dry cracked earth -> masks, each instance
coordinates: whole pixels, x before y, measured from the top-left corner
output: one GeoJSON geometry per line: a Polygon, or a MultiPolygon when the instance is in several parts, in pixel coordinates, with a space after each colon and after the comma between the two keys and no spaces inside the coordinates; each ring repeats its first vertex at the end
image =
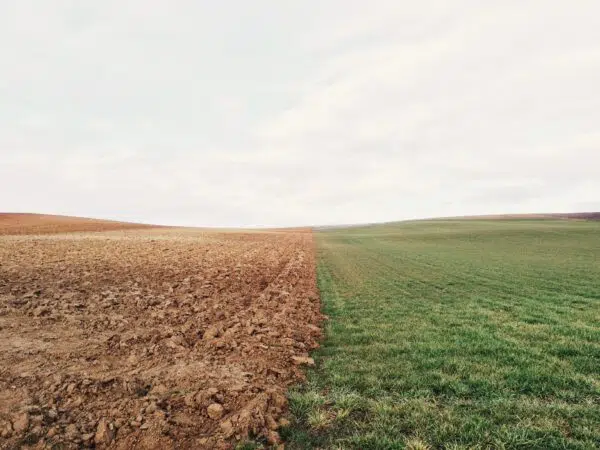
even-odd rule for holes
{"type": "Polygon", "coordinates": [[[68,449],[72,448],[157,449],[180,448],[232,448],[235,443],[252,436],[276,446],[281,445],[277,429],[286,424],[288,385],[302,381],[304,366],[313,363],[308,353],[319,345],[322,319],[316,284],[313,236],[308,230],[235,233],[184,229],[96,226],[86,223],[84,229],[69,225],[67,234],[62,224],[37,228],[3,226],[0,219],[0,448],[68,449]]]}

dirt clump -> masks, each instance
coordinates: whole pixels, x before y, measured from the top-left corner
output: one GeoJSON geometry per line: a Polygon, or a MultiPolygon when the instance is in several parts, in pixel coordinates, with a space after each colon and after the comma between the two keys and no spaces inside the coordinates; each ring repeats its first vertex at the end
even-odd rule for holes
{"type": "Polygon", "coordinates": [[[0,237],[0,448],[112,448],[116,449],[213,448],[232,448],[235,442],[254,435],[274,444],[281,442],[277,431],[287,411],[286,387],[303,379],[303,369],[310,363],[309,352],[318,346],[322,316],[316,287],[313,236],[306,230],[237,233],[196,231],[188,229],[147,229],[112,232],[0,237]]]}

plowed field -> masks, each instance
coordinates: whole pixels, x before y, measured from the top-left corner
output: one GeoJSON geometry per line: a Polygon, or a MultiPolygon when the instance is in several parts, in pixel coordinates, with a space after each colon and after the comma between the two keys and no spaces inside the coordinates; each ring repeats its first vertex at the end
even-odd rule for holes
{"type": "Polygon", "coordinates": [[[286,423],[286,386],[303,379],[303,365],[312,363],[307,353],[319,345],[321,317],[315,279],[313,234],[302,230],[283,232],[224,233],[176,229],[145,229],[125,231],[0,237],[0,447],[65,448],[228,448],[250,434],[278,444],[277,428],[286,423]]]}
{"type": "Polygon", "coordinates": [[[70,232],[92,232],[118,230],[159,228],[153,226],[133,223],[129,223],[105,220],[100,220],[76,217],[50,215],[32,214],[8,213],[0,213],[0,236],[5,235],[19,235],[52,234],[70,232]]]}

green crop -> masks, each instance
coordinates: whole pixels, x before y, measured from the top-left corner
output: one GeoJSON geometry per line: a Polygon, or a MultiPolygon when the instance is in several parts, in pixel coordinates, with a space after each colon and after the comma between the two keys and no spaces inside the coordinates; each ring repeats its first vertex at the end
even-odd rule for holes
{"type": "Polygon", "coordinates": [[[449,220],[445,221],[414,222],[325,231],[316,234],[319,251],[318,278],[325,312],[330,319],[326,324],[326,339],[315,355],[317,367],[309,373],[308,383],[290,393],[293,424],[283,432],[290,448],[420,449],[440,448],[600,449],[600,222],[545,220],[449,220]]]}

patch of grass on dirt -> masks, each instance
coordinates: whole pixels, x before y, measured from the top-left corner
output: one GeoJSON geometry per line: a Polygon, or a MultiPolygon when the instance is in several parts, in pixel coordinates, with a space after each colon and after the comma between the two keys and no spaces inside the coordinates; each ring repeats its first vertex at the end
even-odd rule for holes
{"type": "Polygon", "coordinates": [[[322,232],[317,235],[320,252],[318,275],[325,313],[331,316],[326,328],[327,339],[316,355],[317,367],[309,373],[309,382],[290,394],[293,425],[283,432],[290,448],[424,449],[433,448],[465,448],[582,449],[600,448],[600,223],[545,220],[491,221],[461,221],[457,220],[408,223],[322,232]]]}

